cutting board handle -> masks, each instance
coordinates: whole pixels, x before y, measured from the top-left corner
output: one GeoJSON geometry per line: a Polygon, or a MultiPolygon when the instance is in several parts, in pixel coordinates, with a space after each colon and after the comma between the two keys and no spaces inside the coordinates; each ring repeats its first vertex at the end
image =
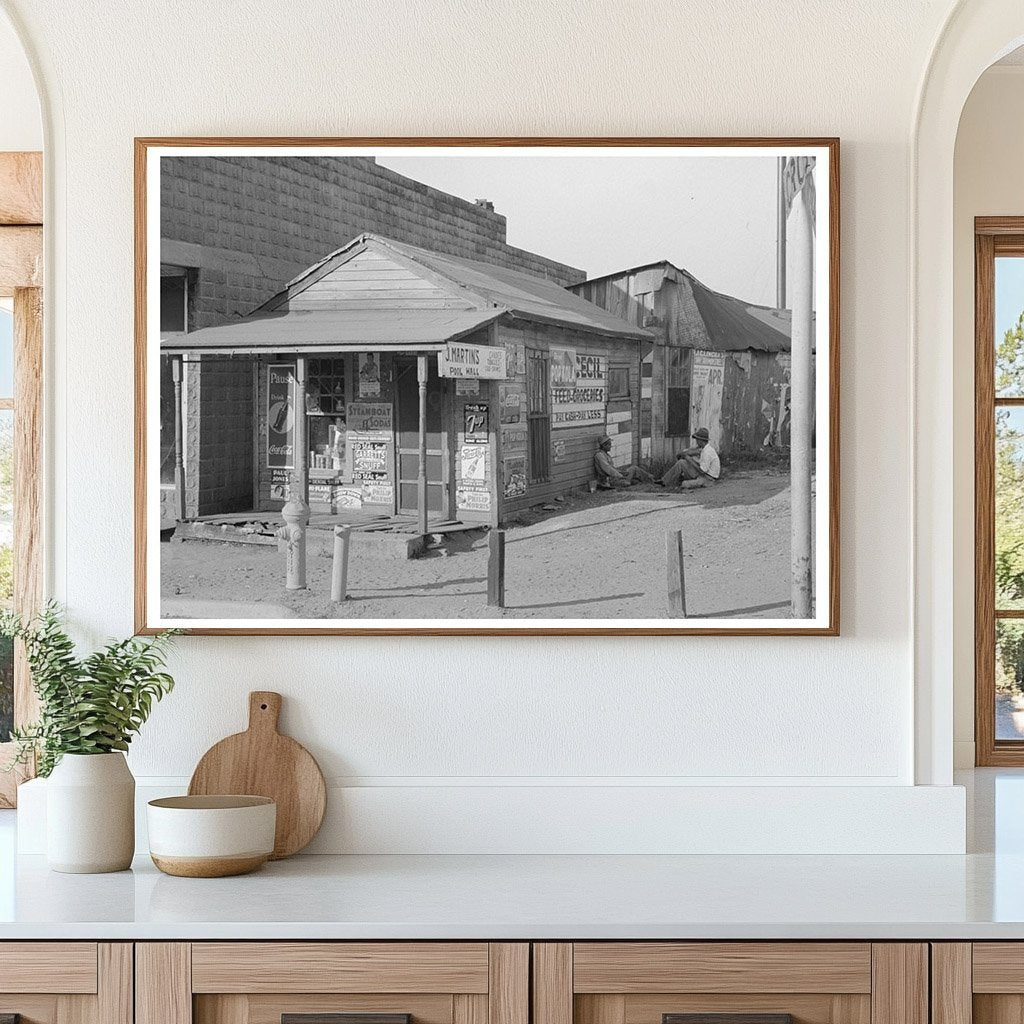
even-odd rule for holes
{"type": "Polygon", "coordinates": [[[249,724],[248,728],[250,732],[277,732],[279,717],[282,705],[282,694],[270,691],[251,691],[249,697],[249,724]]]}

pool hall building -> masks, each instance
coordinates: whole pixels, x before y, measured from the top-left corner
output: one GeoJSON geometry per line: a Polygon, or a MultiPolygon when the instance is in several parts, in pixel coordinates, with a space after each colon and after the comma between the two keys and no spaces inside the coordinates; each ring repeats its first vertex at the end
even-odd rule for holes
{"type": "Polygon", "coordinates": [[[321,521],[406,524],[412,530],[456,524],[495,526],[522,509],[589,484],[599,437],[611,433],[617,462],[639,458],[641,344],[653,342],[651,333],[566,290],[565,273],[547,276],[517,268],[437,251],[365,232],[301,271],[252,311],[219,324],[161,334],[161,354],[168,383],[160,436],[173,468],[163,521],[241,522],[277,515],[290,495],[302,494],[321,521]],[[195,402],[212,414],[197,418],[195,402]]]}

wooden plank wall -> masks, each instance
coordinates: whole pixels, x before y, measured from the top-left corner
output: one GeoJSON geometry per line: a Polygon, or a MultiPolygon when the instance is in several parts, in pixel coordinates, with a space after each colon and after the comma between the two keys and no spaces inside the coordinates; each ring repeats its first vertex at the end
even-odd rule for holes
{"type": "MultiPolygon", "coordinates": [[[[501,500],[501,520],[518,511],[552,500],[573,490],[587,488],[594,475],[594,459],[599,439],[608,427],[603,420],[571,428],[552,428],[551,476],[547,481],[529,484],[526,495],[501,500]]],[[[602,356],[611,364],[628,364],[630,369],[630,403],[632,407],[633,441],[633,461],[637,460],[639,413],[640,375],[638,341],[606,337],[554,326],[530,324],[515,331],[508,329],[506,338],[518,334],[527,349],[546,351],[553,345],[572,348],[581,354],[602,356]]],[[[613,405],[618,409],[625,407],[626,403],[618,402],[613,405]]]]}

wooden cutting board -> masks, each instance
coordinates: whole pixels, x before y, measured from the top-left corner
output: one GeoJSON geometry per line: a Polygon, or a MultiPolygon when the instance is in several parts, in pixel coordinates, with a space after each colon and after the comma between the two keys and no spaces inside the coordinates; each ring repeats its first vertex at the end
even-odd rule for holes
{"type": "Polygon", "coordinates": [[[216,744],[201,758],[193,774],[188,791],[190,795],[235,794],[267,796],[275,800],[277,807],[275,846],[271,859],[279,859],[293,855],[307,846],[320,828],[326,810],[326,789],[322,772],[312,755],[295,740],[278,733],[278,722],[282,704],[281,694],[258,690],[249,694],[249,724],[247,730],[227,737],[216,744]]]}

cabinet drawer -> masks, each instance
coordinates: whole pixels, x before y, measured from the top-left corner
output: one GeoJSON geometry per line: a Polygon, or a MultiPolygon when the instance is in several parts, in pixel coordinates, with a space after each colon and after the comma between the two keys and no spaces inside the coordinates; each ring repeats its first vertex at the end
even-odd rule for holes
{"type": "Polygon", "coordinates": [[[435,993],[484,993],[488,992],[489,952],[487,943],[412,943],[197,943],[192,946],[192,985],[194,993],[351,993],[370,992],[435,993]]]}
{"type": "Polygon", "coordinates": [[[0,942],[0,993],[39,993],[92,994],[97,992],[98,975],[97,944],[88,942],[0,942]]]}
{"type": "Polygon", "coordinates": [[[576,943],[573,952],[573,985],[575,993],[653,993],[664,992],[697,993],[871,993],[871,946],[861,943],[576,943]]]}
{"type": "Polygon", "coordinates": [[[142,943],[136,947],[137,1024],[442,1024],[529,1024],[529,946],[525,943],[443,942],[204,942],[200,943],[142,943]]]}

